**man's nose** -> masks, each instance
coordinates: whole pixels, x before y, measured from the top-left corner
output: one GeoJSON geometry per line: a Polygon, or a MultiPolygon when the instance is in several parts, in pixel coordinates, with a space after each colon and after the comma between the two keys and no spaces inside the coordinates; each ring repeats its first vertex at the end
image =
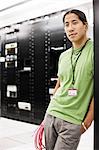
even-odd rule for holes
{"type": "Polygon", "coordinates": [[[71,24],[69,24],[68,29],[69,32],[74,30],[73,25],[71,24]]]}

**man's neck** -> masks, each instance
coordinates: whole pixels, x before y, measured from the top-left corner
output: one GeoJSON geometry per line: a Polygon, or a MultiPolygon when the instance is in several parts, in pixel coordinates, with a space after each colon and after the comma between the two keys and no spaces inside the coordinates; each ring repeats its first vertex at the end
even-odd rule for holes
{"type": "Polygon", "coordinates": [[[76,42],[73,42],[73,48],[76,49],[81,48],[85,43],[88,39],[87,37],[84,38],[76,42]]]}

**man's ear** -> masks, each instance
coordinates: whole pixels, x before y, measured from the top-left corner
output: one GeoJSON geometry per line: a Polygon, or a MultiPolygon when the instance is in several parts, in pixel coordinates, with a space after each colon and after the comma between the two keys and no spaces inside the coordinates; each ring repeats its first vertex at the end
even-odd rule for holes
{"type": "Polygon", "coordinates": [[[89,23],[85,22],[85,29],[88,30],[88,24],[89,23]]]}

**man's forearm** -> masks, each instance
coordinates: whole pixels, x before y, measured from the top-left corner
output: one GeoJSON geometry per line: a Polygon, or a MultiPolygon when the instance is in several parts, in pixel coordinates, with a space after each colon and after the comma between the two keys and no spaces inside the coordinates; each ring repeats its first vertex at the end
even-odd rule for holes
{"type": "Polygon", "coordinates": [[[58,78],[56,85],[54,89],[53,94],[53,96],[59,87],[60,85],[60,80],[58,78]]]}
{"type": "Polygon", "coordinates": [[[86,128],[89,128],[94,118],[94,98],[92,98],[92,100],[90,104],[88,112],[84,120],[84,125],[85,123],[86,128]]]}

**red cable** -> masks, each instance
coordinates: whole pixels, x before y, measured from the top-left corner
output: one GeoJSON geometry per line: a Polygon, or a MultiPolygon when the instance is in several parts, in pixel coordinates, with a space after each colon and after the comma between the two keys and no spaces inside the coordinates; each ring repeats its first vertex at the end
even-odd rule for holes
{"type": "Polygon", "coordinates": [[[44,122],[42,122],[38,128],[36,130],[33,136],[34,136],[34,143],[36,150],[39,149],[37,150],[41,150],[45,149],[45,147],[42,141],[43,140],[44,132],[44,122]]]}

